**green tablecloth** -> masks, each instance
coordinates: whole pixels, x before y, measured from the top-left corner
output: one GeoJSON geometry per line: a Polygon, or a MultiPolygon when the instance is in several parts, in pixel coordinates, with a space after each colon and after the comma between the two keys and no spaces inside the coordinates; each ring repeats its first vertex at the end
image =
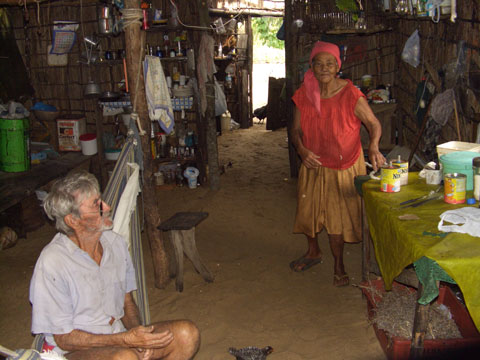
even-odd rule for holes
{"type": "MultiPolygon", "coordinates": [[[[399,208],[401,202],[424,195],[438,187],[438,185],[426,185],[425,180],[418,177],[418,173],[409,173],[409,185],[402,186],[401,191],[397,193],[385,193],[380,191],[380,180],[371,180],[364,183],[362,188],[370,231],[374,245],[376,257],[387,289],[390,289],[394,278],[400,274],[405,267],[425,256],[437,262],[440,266],[459,286],[464,296],[465,302],[476,327],[480,330],[480,238],[458,233],[449,233],[445,237],[437,228],[440,216],[445,211],[465,206],[466,204],[457,205],[447,204],[442,199],[430,201],[418,207],[399,208]],[[419,216],[420,220],[399,220],[399,215],[412,214],[419,216]]],[[[443,189],[439,192],[443,194],[443,189]]]]}

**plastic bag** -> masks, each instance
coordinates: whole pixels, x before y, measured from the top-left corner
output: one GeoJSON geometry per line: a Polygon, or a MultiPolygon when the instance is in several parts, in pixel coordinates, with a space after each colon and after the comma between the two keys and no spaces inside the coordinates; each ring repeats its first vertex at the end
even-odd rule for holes
{"type": "Polygon", "coordinates": [[[214,84],[215,82],[215,116],[219,116],[226,112],[227,110],[227,104],[225,95],[220,85],[216,79],[215,78],[214,84]]]}
{"type": "Polygon", "coordinates": [[[402,60],[406,62],[415,68],[419,65],[420,61],[420,40],[418,30],[415,30],[406,42],[401,56],[402,60]]]}

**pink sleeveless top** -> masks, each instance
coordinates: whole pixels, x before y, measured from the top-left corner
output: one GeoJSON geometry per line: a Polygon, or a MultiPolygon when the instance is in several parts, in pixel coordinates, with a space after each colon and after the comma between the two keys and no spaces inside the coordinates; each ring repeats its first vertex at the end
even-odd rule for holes
{"type": "Polygon", "coordinates": [[[351,167],[356,161],[361,151],[360,131],[361,127],[361,120],[353,113],[359,97],[366,97],[361,91],[354,86],[349,79],[348,84],[337,94],[331,98],[321,99],[321,114],[319,114],[313,105],[308,99],[306,95],[306,89],[303,84],[295,93],[292,98],[301,114],[301,125],[303,133],[303,143],[305,147],[319,156],[319,160],[325,167],[342,170],[351,167]]]}

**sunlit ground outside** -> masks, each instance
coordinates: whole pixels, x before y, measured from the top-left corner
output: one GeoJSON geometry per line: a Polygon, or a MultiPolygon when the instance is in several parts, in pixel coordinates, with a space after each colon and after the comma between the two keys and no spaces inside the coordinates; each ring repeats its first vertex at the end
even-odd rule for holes
{"type": "MultiPolygon", "coordinates": [[[[285,76],[284,50],[265,47],[264,45],[260,47],[254,47],[253,80],[253,90],[252,88],[253,96],[253,110],[254,110],[267,104],[268,100],[268,87],[269,77],[284,78],[285,76]]],[[[254,123],[258,123],[258,119],[254,118],[254,123]]]]}

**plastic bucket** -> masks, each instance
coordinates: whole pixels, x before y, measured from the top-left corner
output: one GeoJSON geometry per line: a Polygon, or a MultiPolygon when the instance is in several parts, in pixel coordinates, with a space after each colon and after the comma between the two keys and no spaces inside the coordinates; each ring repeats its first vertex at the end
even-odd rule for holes
{"type": "Polygon", "coordinates": [[[221,129],[222,133],[224,133],[230,131],[231,125],[231,116],[224,114],[221,117],[221,129]]]}
{"type": "Polygon", "coordinates": [[[184,176],[188,181],[188,185],[190,189],[195,189],[197,186],[197,178],[199,174],[199,170],[197,168],[193,167],[187,167],[184,172],[184,176]]]}
{"type": "Polygon", "coordinates": [[[461,173],[467,175],[466,190],[468,191],[473,190],[473,173],[472,162],[473,158],[479,156],[479,152],[463,151],[459,151],[453,152],[440,156],[440,161],[443,167],[443,174],[456,173],[461,173]]]}
{"type": "Polygon", "coordinates": [[[81,148],[83,155],[93,155],[97,153],[97,142],[96,135],[91,133],[87,133],[87,134],[80,135],[79,140],[80,140],[81,148]]]}
{"type": "Polygon", "coordinates": [[[23,119],[0,119],[0,170],[7,172],[22,172],[30,169],[29,140],[29,120],[25,118],[23,119]]]}

